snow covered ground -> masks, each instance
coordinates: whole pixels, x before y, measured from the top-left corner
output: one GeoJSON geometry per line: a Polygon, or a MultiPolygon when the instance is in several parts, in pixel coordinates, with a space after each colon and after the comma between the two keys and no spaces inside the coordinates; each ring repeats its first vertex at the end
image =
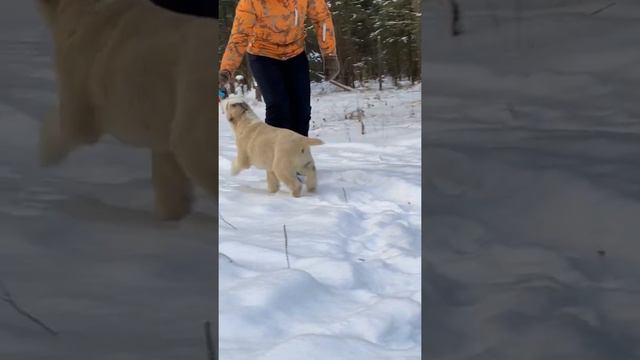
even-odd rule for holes
{"type": "MultiPolygon", "coordinates": [[[[153,202],[148,153],[105,138],[99,145],[76,152],[59,168],[41,169],[36,163],[37,133],[45,112],[55,103],[55,76],[52,70],[50,39],[30,0],[0,1],[0,278],[17,303],[60,333],[55,338],[16,312],[6,302],[0,302],[0,359],[56,360],[195,359],[206,358],[202,322],[214,316],[215,250],[212,201],[200,193],[197,213],[180,223],[160,223],[152,217],[153,202]]],[[[228,125],[221,121],[221,173],[220,206],[223,217],[237,229],[221,222],[220,307],[222,359],[298,359],[302,353],[308,359],[416,359],[420,352],[420,86],[400,91],[369,92],[357,95],[315,89],[313,134],[328,143],[314,149],[320,180],[319,193],[294,200],[285,193],[267,195],[262,172],[248,171],[235,178],[229,178],[229,162],[235,150],[228,125]],[[365,136],[356,120],[344,120],[344,112],[357,106],[365,108],[365,136]],[[287,225],[291,269],[285,264],[283,229],[287,225]]]]}
{"type": "Polygon", "coordinates": [[[45,113],[56,100],[49,37],[35,11],[35,1],[1,0],[0,5],[0,279],[20,305],[60,333],[54,338],[15,311],[5,301],[0,301],[0,360],[46,360],[204,359],[206,354],[202,322],[215,316],[215,248],[214,203],[204,196],[200,197],[198,213],[178,224],[159,223],[152,216],[153,201],[148,154],[107,139],[98,146],[84,149],[72,156],[60,168],[42,169],[37,166],[35,147],[39,126],[45,113]]]}
{"type": "Polygon", "coordinates": [[[442,7],[429,3],[425,8],[423,75],[426,96],[423,100],[425,165],[424,208],[425,255],[423,272],[425,299],[424,345],[425,359],[640,359],[640,262],[636,261],[640,247],[640,56],[640,2],[631,0],[616,1],[615,5],[593,15],[609,1],[489,1],[461,1],[465,31],[462,37],[449,37],[442,7]]]}
{"type": "MultiPolygon", "coordinates": [[[[312,148],[318,171],[319,191],[294,200],[284,188],[274,196],[267,192],[264,172],[256,169],[246,171],[233,178],[230,174],[231,162],[236,153],[232,131],[227,123],[220,122],[220,214],[220,274],[220,360],[271,359],[419,359],[421,348],[421,202],[420,103],[421,89],[418,85],[404,89],[347,93],[314,86],[311,136],[323,139],[327,144],[312,148]],[[343,118],[358,107],[364,110],[365,135],[359,122],[343,118]],[[284,233],[286,224],[290,269],[287,265],[284,233]]],[[[264,118],[264,105],[247,96],[256,112],[264,118]]]]}

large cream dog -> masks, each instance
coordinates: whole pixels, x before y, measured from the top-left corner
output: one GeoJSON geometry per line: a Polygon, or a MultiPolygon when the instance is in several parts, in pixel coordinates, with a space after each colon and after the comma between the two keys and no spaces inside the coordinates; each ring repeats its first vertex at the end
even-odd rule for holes
{"type": "Polygon", "coordinates": [[[306,176],[306,186],[309,191],[315,191],[317,186],[317,178],[315,164],[310,151],[310,146],[324,144],[321,140],[302,136],[290,130],[277,128],[262,122],[251,108],[241,97],[234,96],[225,100],[223,104],[226,116],[235,134],[237,150],[237,155],[232,164],[232,175],[236,175],[241,171],[252,166],[266,170],[267,174],[268,191],[274,193],[278,191],[281,181],[290,189],[292,196],[300,197],[302,186],[296,175],[300,174],[306,176]]]}
{"type": "Polygon", "coordinates": [[[40,141],[41,162],[45,165],[52,165],[60,162],[72,151],[80,146],[94,144],[106,133],[129,145],[150,148],[152,157],[152,175],[158,213],[162,219],[179,219],[190,212],[192,197],[192,182],[206,189],[212,196],[217,197],[218,184],[217,97],[217,65],[218,25],[216,20],[188,16],[170,12],[154,5],[148,0],[37,0],[40,9],[50,29],[54,45],[59,98],[58,105],[43,125],[40,141]]]}

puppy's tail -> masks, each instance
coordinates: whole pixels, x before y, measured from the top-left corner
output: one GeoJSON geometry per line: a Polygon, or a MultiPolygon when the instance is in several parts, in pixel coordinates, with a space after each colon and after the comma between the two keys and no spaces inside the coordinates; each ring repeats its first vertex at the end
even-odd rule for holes
{"type": "Polygon", "coordinates": [[[304,142],[304,145],[310,146],[321,145],[325,143],[321,140],[317,138],[314,138],[304,137],[303,144],[304,142]]]}

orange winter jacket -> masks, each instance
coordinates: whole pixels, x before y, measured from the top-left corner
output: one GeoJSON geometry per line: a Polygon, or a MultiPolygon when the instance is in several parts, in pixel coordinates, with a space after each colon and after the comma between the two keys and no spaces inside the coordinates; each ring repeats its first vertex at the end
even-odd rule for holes
{"type": "Polygon", "coordinates": [[[251,54],[284,60],[289,59],[304,51],[305,39],[305,21],[306,15],[310,18],[316,31],[319,45],[323,56],[336,55],[336,43],[333,22],[325,0],[240,0],[236,8],[236,12],[230,37],[221,62],[220,71],[226,70],[233,73],[239,66],[246,51],[251,54]]]}

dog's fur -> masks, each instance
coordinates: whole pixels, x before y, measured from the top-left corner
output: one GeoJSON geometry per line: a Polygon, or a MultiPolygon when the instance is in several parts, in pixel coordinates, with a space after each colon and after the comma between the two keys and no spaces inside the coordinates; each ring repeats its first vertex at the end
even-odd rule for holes
{"type": "Polygon", "coordinates": [[[302,186],[298,179],[297,174],[305,175],[307,190],[312,192],[316,190],[317,184],[317,177],[315,164],[310,151],[310,146],[324,144],[320,139],[305,137],[290,130],[277,128],[262,122],[246,102],[241,97],[235,96],[222,101],[226,116],[235,134],[237,150],[237,155],[232,164],[232,175],[236,175],[241,171],[252,166],[266,170],[267,175],[268,191],[275,194],[279,189],[281,181],[289,188],[293,197],[300,197],[302,186]]]}
{"type": "Polygon", "coordinates": [[[46,165],[58,164],[72,151],[80,146],[94,144],[106,133],[129,145],[150,148],[152,155],[152,174],[158,214],[163,219],[179,219],[190,212],[192,199],[192,181],[217,198],[218,185],[217,64],[218,25],[216,20],[176,14],[156,6],[147,0],[36,0],[50,30],[54,42],[59,102],[43,126],[40,138],[41,164],[46,165]]]}

